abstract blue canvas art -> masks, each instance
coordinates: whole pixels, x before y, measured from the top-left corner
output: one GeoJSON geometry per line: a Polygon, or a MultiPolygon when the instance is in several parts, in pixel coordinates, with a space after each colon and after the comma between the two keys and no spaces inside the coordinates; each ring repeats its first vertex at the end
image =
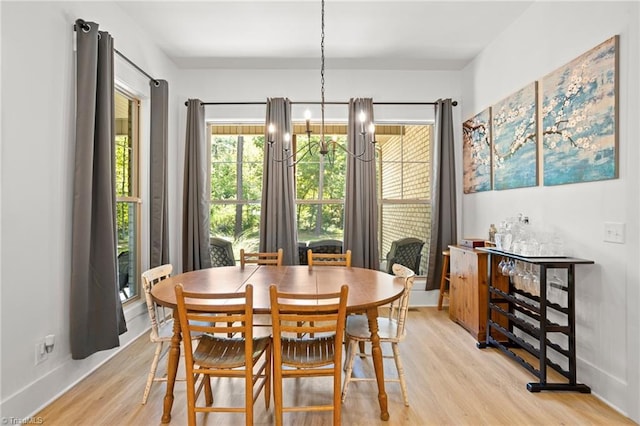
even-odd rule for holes
{"type": "Polygon", "coordinates": [[[492,116],[493,157],[494,189],[499,190],[536,186],[538,182],[537,177],[537,83],[535,81],[493,106],[491,110],[492,116]]]}
{"type": "Polygon", "coordinates": [[[545,77],[541,82],[543,97],[542,116],[544,185],[556,185],[612,179],[617,177],[617,97],[617,52],[618,36],[614,36],[545,77]]]}
{"type": "Polygon", "coordinates": [[[465,194],[491,190],[491,148],[490,125],[490,109],[488,108],[467,120],[463,124],[463,190],[465,194]]]}

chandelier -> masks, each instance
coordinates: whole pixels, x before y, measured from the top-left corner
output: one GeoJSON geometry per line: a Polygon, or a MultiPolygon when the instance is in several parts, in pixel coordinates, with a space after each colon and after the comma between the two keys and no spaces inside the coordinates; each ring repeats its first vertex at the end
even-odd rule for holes
{"type": "Polygon", "coordinates": [[[325,35],[325,0],[321,0],[321,66],[320,70],[321,80],[321,95],[320,108],[321,112],[320,123],[320,142],[314,145],[311,140],[312,131],[310,126],[311,114],[310,110],[305,110],[305,117],[307,141],[307,145],[302,147],[294,153],[291,145],[291,136],[288,132],[283,135],[283,147],[281,157],[276,156],[273,147],[273,138],[276,130],[274,124],[269,124],[268,129],[268,142],[270,151],[272,151],[272,159],[277,162],[287,162],[289,166],[293,166],[300,162],[308,155],[313,155],[318,153],[327,158],[332,165],[336,147],[340,148],[349,156],[355,159],[365,162],[369,162],[375,160],[375,149],[372,150],[373,154],[368,156],[364,156],[367,152],[367,139],[374,148],[376,143],[375,136],[375,125],[372,121],[365,129],[365,124],[367,117],[365,111],[360,111],[358,115],[360,126],[358,134],[362,139],[362,152],[352,152],[346,147],[340,144],[334,139],[327,140],[324,133],[325,129],[325,47],[324,43],[325,35]]]}

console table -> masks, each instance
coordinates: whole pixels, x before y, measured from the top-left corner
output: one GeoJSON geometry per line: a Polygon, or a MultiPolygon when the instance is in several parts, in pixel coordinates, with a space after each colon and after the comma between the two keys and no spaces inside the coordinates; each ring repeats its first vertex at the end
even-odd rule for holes
{"type": "Polygon", "coordinates": [[[538,378],[538,382],[527,383],[527,389],[532,392],[539,392],[544,390],[563,391],[577,391],[583,393],[591,393],[590,387],[576,381],[575,305],[575,266],[579,264],[593,264],[594,261],[568,257],[528,257],[502,251],[495,248],[476,248],[489,254],[489,266],[492,270],[489,274],[487,319],[486,336],[484,341],[477,344],[478,348],[496,347],[538,378]],[[498,286],[493,282],[500,272],[494,270],[501,258],[522,262],[539,267],[539,296],[515,287],[514,282],[510,279],[506,290],[503,285],[498,286]],[[548,300],[547,275],[549,269],[566,270],[567,277],[566,286],[556,287],[559,291],[566,292],[565,303],[548,300]],[[547,370],[548,366],[567,379],[564,383],[548,383],[547,378],[547,370]],[[539,365],[535,366],[513,351],[513,347],[523,349],[538,360],[539,365]],[[491,329],[506,337],[505,341],[499,341],[491,335],[491,329]],[[562,365],[549,358],[550,349],[554,354],[554,358],[563,360],[562,365]],[[548,317],[563,317],[561,325],[548,317]],[[494,321],[492,315],[498,315],[507,321],[494,321]]]}

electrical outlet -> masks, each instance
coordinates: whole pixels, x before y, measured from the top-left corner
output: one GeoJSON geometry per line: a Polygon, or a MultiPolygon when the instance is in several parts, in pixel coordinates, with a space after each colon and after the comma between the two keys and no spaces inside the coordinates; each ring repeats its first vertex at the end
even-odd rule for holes
{"type": "Polygon", "coordinates": [[[44,340],[40,341],[35,344],[35,365],[37,365],[43,362],[47,359],[48,355],[48,354],[45,349],[45,344],[44,340]]]}
{"type": "Polygon", "coordinates": [[[623,244],[625,240],[625,224],[621,223],[605,222],[604,227],[604,241],[609,242],[623,244]]]}

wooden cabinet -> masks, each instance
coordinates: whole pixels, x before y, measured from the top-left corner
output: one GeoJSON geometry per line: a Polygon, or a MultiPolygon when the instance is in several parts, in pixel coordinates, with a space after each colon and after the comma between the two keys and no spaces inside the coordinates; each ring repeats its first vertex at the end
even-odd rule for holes
{"type": "Polygon", "coordinates": [[[487,253],[460,246],[450,246],[450,265],[449,316],[468,331],[479,341],[483,341],[486,337],[487,305],[487,297],[488,293],[487,284],[488,275],[487,268],[487,253]]]}

